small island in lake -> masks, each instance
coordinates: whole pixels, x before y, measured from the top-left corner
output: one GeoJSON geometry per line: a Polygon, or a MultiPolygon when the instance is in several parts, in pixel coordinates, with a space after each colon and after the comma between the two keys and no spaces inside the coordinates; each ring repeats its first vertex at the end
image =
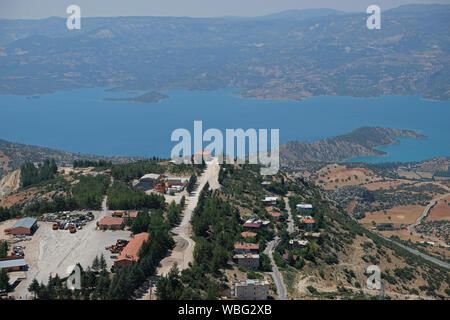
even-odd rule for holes
{"type": "Polygon", "coordinates": [[[102,100],[107,101],[128,101],[146,103],[156,103],[165,98],[168,98],[168,96],[155,91],[151,91],[144,93],[144,94],[129,98],[105,98],[102,100]]]}

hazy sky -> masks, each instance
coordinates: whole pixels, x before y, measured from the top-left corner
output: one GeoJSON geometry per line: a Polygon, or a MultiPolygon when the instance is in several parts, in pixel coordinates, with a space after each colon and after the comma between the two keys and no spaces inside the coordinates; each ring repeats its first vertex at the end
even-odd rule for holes
{"type": "Polygon", "coordinates": [[[82,16],[135,16],[139,15],[150,16],[181,16],[202,17],[225,16],[257,16],[290,9],[325,8],[332,8],[347,11],[365,11],[369,5],[376,4],[380,6],[382,11],[394,7],[404,4],[417,3],[445,3],[450,4],[450,0],[0,0],[0,18],[16,19],[21,18],[33,19],[44,18],[51,16],[68,16],[65,9],[71,4],[80,5],[82,16]]]}

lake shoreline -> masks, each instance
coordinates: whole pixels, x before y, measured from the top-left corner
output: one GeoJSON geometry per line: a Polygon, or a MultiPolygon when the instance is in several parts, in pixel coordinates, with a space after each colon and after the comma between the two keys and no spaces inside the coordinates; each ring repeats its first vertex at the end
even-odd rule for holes
{"type": "Polygon", "coordinates": [[[224,132],[229,129],[280,129],[280,145],[289,141],[300,141],[311,142],[341,135],[363,126],[375,126],[413,130],[429,136],[428,143],[408,143],[408,148],[419,150],[416,155],[407,150],[403,142],[389,151],[385,161],[397,160],[404,154],[403,161],[409,161],[442,156],[443,151],[450,150],[450,132],[446,119],[450,118],[450,102],[427,102],[416,96],[385,96],[367,99],[329,96],[308,98],[302,101],[288,101],[258,100],[239,97],[237,88],[208,91],[163,90],[160,94],[168,97],[161,100],[156,104],[157,108],[142,108],[141,104],[129,100],[144,93],[140,91],[105,92],[110,89],[102,87],[64,91],[41,95],[39,99],[27,99],[23,96],[11,95],[0,95],[0,110],[5,120],[0,122],[0,136],[7,140],[33,145],[45,145],[54,148],[89,154],[116,155],[147,157],[155,156],[168,157],[175,143],[171,141],[171,133],[178,128],[184,128],[192,132],[194,120],[202,120],[204,129],[216,128],[224,132]],[[104,101],[112,99],[117,101],[104,101]]]}

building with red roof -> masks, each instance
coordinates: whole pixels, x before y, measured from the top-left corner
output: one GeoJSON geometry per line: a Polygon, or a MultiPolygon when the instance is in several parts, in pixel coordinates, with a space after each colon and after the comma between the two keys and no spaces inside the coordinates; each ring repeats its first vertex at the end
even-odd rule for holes
{"type": "Polygon", "coordinates": [[[99,229],[104,230],[117,230],[121,229],[125,219],[117,217],[112,217],[106,216],[99,221],[98,224],[99,229]]]}
{"type": "Polygon", "coordinates": [[[234,249],[236,253],[257,253],[259,250],[259,244],[249,243],[237,243],[234,245],[234,249]]]}
{"type": "Polygon", "coordinates": [[[315,220],[311,218],[302,218],[299,220],[300,224],[305,224],[307,229],[311,231],[314,226],[315,222],[315,220]]]}
{"type": "Polygon", "coordinates": [[[242,225],[247,228],[259,229],[261,227],[261,223],[251,222],[247,222],[242,225]]]}
{"type": "Polygon", "coordinates": [[[273,218],[278,219],[283,216],[283,215],[277,207],[271,206],[267,206],[269,207],[265,207],[266,210],[273,218]]]}
{"type": "Polygon", "coordinates": [[[134,235],[131,239],[114,262],[114,267],[126,267],[130,266],[134,262],[139,262],[139,256],[138,256],[140,248],[141,248],[144,241],[148,240],[149,234],[145,232],[134,235]]]}
{"type": "Polygon", "coordinates": [[[242,232],[241,235],[243,238],[252,238],[257,236],[257,233],[253,232],[242,232]]]}

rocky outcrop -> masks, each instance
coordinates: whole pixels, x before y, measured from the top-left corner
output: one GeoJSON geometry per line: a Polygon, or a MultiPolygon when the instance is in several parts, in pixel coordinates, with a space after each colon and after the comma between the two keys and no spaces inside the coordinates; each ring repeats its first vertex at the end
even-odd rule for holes
{"type": "Polygon", "coordinates": [[[0,198],[18,190],[20,186],[20,170],[16,170],[16,171],[10,173],[5,176],[1,179],[0,180],[0,198]]]}

